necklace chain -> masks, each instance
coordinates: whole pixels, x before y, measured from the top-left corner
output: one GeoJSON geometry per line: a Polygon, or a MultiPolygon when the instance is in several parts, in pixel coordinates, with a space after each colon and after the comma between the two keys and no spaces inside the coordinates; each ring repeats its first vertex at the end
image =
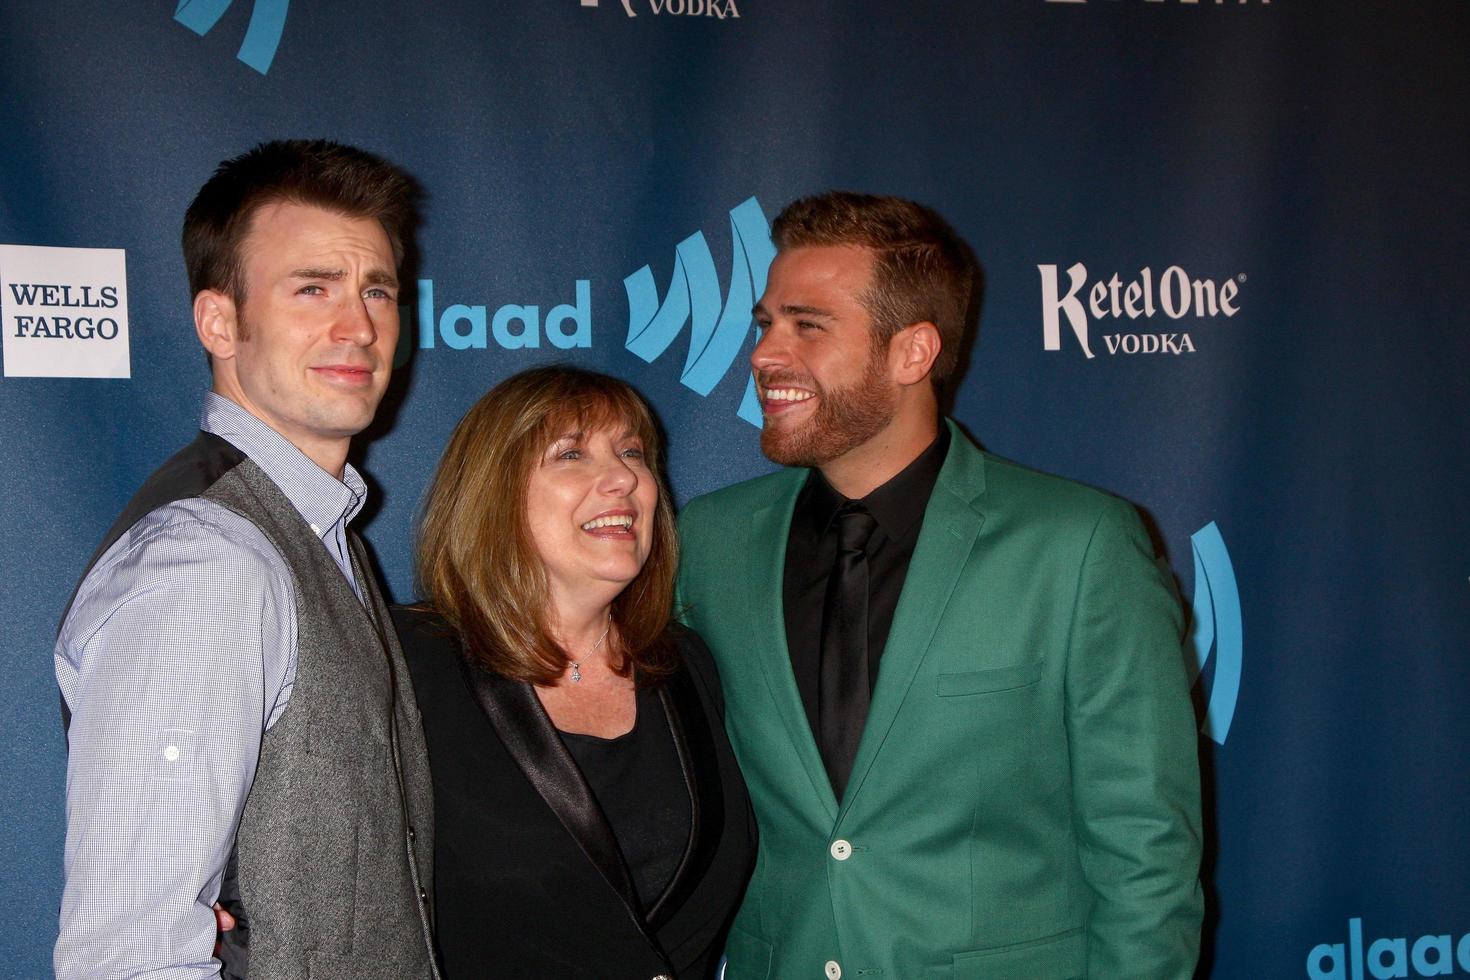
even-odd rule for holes
{"type": "MultiPolygon", "coordinates": [[[[611,616],[609,611],[607,626],[599,638],[587,652],[582,655],[582,659],[588,658],[601,647],[610,631],[611,625],[611,616]]],[[[568,660],[572,669],[571,676],[572,682],[579,683],[583,677],[580,671],[580,660],[568,660]]]]}

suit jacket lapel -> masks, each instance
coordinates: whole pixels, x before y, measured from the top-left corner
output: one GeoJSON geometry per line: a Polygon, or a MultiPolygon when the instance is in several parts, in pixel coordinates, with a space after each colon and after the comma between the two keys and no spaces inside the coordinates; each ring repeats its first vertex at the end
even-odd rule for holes
{"type": "Polygon", "coordinates": [[[946,420],[951,427],[951,446],[930,499],[886,643],[869,712],[844,799],[844,814],[860,794],[861,786],[903,702],[967,562],[985,518],[982,503],[984,488],[984,458],[959,429],[946,420]]]}
{"type": "Polygon", "coordinates": [[[793,479],[787,492],[752,515],[748,572],[748,607],[757,614],[752,627],[755,648],[751,654],[760,661],[775,707],[785,726],[815,795],[824,809],[828,821],[835,820],[839,809],[796,685],[785,630],[783,579],[790,525],[796,500],[804,481],[805,470],[794,470],[802,477],[793,479]]]}
{"type": "Polygon", "coordinates": [[[656,930],[664,924],[673,911],[681,907],[713,856],[713,851],[723,832],[724,802],[717,757],[711,734],[711,724],[686,667],[681,667],[659,690],[659,698],[672,735],[690,801],[690,829],[685,848],[674,874],[657,900],[652,904],[647,917],[650,928],[656,930]]]}
{"type": "Polygon", "coordinates": [[[468,686],[513,759],[589,859],[621,899],[636,927],[656,949],[660,947],[646,924],[632,879],[612,830],[586,782],[541,705],[531,686],[481,669],[462,659],[462,668],[468,686]]]}

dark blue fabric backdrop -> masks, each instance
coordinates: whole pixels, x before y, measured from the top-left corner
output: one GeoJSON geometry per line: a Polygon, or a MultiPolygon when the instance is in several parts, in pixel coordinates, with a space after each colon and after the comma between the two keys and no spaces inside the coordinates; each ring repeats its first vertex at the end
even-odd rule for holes
{"type": "Polygon", "coordinates": [[[0,741],[0,976],[46,975],[59,900],[65,764],[51,660],[52,633],[79,569],[124,500],[155,464],[190,437],[207,372],[192,331],[177,238],[183,209],[216,162],[268,137],[320,135],[373,148],[417,174],[430,194],[393,403],[358,454],[378,495],[363,526],[395,597],[411,597],[410,526],[432,466],[455,420],[497,379],[556,358],[622,375],[649,395],[671,434],[671,478],[679,500],[768,470],[744,417],[749,293],[758,294],[770,253],[764,223],[791,197],[834,186],[907,195],[939,208],[972,244],[989,280],[979,336],[954,414],[989,450],[1112,490],[1140,506],[1196,617],[1184,655],[1197,663],[1209,816],[1209,963],[1218,978],[1390,975],[1359,957],[1376,939],[1406,939],[1405,976],[1426,972],[1445,936],[1463,952],[1444,971],[1470,976],[1469,722],[1470,548],[1466,256],[1470,6],[1459,0],[1310,5],[1287,0],[1008,0],[985,4],[856,0],[533,0],[406,5],[378,0],[195,0],[7,4],[0,13],[0,244],[125,250],[130,378],[75,378],[73,350],[19,326],[29,251],[0,250],[5,377],[0,378],[0,619],[6,687],[0,741]],[[23,377],[22,349],[63,377],[23,377]]]}

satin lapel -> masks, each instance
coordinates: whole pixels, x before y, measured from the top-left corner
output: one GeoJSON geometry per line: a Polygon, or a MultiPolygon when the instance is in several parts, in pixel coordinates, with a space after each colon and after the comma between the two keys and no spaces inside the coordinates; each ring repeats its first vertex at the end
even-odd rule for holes
{"type": "Polygon", "coordinates": [[[719,773],[719,763],[710,732],[711,724],[686,667],[681,667],[659,690],[659,697],[674,741],[690,803],[690,830],[678,868],[647,915],[650,928],[656,930],[682,905],[712,857],[712,852],[723,832],[724,802],[719,773]]]}
{"type": "Polygon", "coordinates": [[[591,791],[529,684],[508,679],[461,661],[467,685],[498,734],[507,751],[582,850],[622,900],[637,929],[658,949],[657,943],[645,925],[633,882],[615,837],[591,791]]]}
{"type": "Polygon", "coordinates": [[[816,797],[823,807],[828,821],[836,820],[837,804],[796,685],[785,630],[783,583],[785,560],[791,520],[796,500],[803,483],[796,480],[788,493],[752,515],[748,572],[749,576],[748,607],[753,615],[754,655],[761,663],[775,708],[782,720],[816,797]]]}
{"type": "Polygon", "coordinates": [[[930,499],[881,660],[879,674],[842,809],[844,813],[860,795],[863,782],[890,729],[966,565],[985,518],[981,503],[984,489],[984,457],[951,422],[951,447],[930,499]]]}

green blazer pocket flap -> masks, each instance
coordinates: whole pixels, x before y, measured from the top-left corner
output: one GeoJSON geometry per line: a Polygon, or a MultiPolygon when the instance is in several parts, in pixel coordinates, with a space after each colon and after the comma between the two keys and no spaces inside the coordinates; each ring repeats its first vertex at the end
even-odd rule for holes
{"type": "Polygon", "coordinates": [[[1083,930],[1078,929],[1044,938],[1006,946],[956,953],[953,958],[953,980],[1068,980],[1075,980],[1083,975],[1085,955],[1085,941],[1083,930]]]}
{"type": "Polygon", "coordinates": [[[1024,687],[1039,682],[1042,672],[1042,665],[1039,661],[1019,665],[976,671],[937,674],[936,692],[939,696],[948,697],[999,692],[1024,687]]]}
{"type": "Polygon", "coordinates": [[[728,935],[725,951],[728,963],[727,970],[730,974],[769,980],[774,947],[768,943],[738,928],[732,927],[728,935]]]}

